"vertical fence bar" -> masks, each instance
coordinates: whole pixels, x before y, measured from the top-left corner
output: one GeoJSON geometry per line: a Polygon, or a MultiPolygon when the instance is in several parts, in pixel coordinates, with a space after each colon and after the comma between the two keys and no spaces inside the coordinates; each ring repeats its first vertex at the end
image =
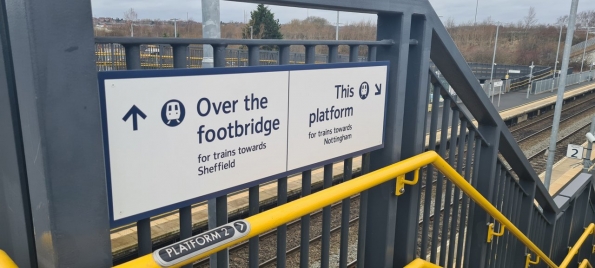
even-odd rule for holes
{"type": "MultiPolygon", "coordinates": [[[[473,226],[475,223],[475,202],[471,202],[469,205],[469,217],[467,217],[467,228],[465,244],[465,250],[463,266],[465,268],[469,268],[469,262],[471,250],[471,241],[473,237],[473,233],[468,226],[473,226]]],[[[473,188],[477,189],[477,182],[479,175],[479,168],[478,166],[481,159],[481,153],[482,147],[484,143],[478,133],[475,137],[475,147],[473,147],[474,152],[473,155],[473,174],[471,177],[471,184],[473,188]]]]}
{"type": "MultiPolygon", "coordinates": [[[[282,268],[286,267],[286,260],[287,238],[287,225],[283,224],[277,228],[277,261],[276,268],[282,268]]],[[[277,204],[280,205],[287,203],[287,176],[278,180],[277,204]]],[[[285,65],[289,64],[289,58],[290,46],[285,45],[283,46],[279,46],[279,58],[278,60],[280,65],[285,65]]]]}
{"type": "MultiPolygon", "coordinates": [[[[479,121],[479,131],[487,141],[488,145],[483,146],[480,153],[481,162],[477,162],[477,168],[482,171],[482,180],[477,181],[476,189],[485,197],[489,200],[493,202],[493,197],[490,190],[494,187],[496,171],[496,166],[500,136],[500,126],[496,125],[485,124],[479,121]]],[[[487,242],[486,244],[487,230],[486,225],[489,221],[489,216],[480,206],[474,206],[474,214],[473,225],[471,225],[471,230],[472,235],[469,258],[469,267],[484,267],[486,260],[487,242]]]]}
{"type": "MultiPolygon", "coordinates": [[[[357,268],[364,268],[367,236],[366,234],[368,217],[367,208],[368,208],[369,192],[366,190],[360,194],[360,204],[358,226],[357,258],[356,256],[357,264],[357,268]]],[[[361,172],[362,176],[370,171],[370,153],[365,153],[367,154],[362,155],[361,172]]],[[[376,61],[377,50],[377,46],[370,46],[368,50],[368,62],[376,61]]]]}
{"type": "MultiPolygon", "coordinates": [[[[330,264],[330,240],[331,218],[331,206],[323,207],[322,232],[322,236],[321,259],[321,268],[328,268],[330,264]]],[[[333,163],[324,166],[323,188],[326,189],[330,188],[332,185],[332,179],[333,163]]]]}
{"type": "MultiPolygon", "coordinates": [[[[501,190],[501,186],[500,181],[502,170],[501,163],[497,160],[496,168],[496,172],[495,183],[492,193],[493,200],[491,200],[492,205],[498,208],[498,199],[499,195],[498,194],[501,190]]],[[[494,237],[491,243],[489,243],[487,247],[487,251],[486,266],[488,267],[492,267],[494,261],[493,257],[495,254],[497,237],[494,237]]],[[[494,224],[494,229],[495,231],[499,230],[500,223],[495,220],[489,216],[488,221],[494,224]]]]}
{"type": "MultiPolygon", "coordinates": [[[[148,254],[152,252],[151,230],[150,223],[150,218],[138,220],[137,225],[138,252],[138,256],[142,256],[148,254]]],[[[140,45],[124,45],[125,51],[126,62],[126,66],[128,70],[141,69],[140,54],[140,45]]]]}
{"type": "MultiPolygon", "coordinates": [[[[424,260],[428,254],[429,227],[431,223],[430,221],[431,205],[433,186],[434,167],[430,165],[426,167],[426,177],[424,201],[424,207],[421,243],[421,255],[424,260]]],[[[428,149],[435,150],[436,146],[436,138],[440,100],[440,90],[441,86],[438,84],[434,84],[434,88],[432,98],[432,107],[430,123],[428,149]]],[[[432,244],[432,248],[437,245],[432,244]]]]}
{"type": "MultiPolygon", "coordinates": [[[[224,196],[217,197],[208,201],[208,219],[209,229],[226,224],[228,220],[227,209],[227,195],[222,195],[224,196]]],[[[210,256],[210,268],[225,268],[229,266],[229,253],[228,249],[224,249],[210,256]]],[[[226,45],[213,45],[214,67],[218,68],[226,66],[225,56],[226,58],[226,45]]]]}
{"type": "MultiPolygon", "coordinates": [[[[519,184],[527,193],[527,195],[523,194],[523,196],[517,206],[519,206],[521,215],[527,215],[524,217],[520,217],[519,222],[515,223],[521,232],[528,234],[533,226],[533,220],[531,211],[533,211],[534,207],[534,203],[535,195],[537,191],[536,182],[528,180],[524,180],[520,177],[519,184]]],[[[514,263],[524,262],[526,257],[525,256],[526,250],[519,250],[514,251],[516,252],[511,255],[514,255],[513,260],[514,263]]]]}
{"type": "MultiPolygon", "coordinates": [[[[301,227],[300,250],[300,268],[309,268],[309,250],[310,228],[310,215],[306,215],[301,218],[301,227]]],[[[302,172],[302,188],[301,192],[303,197],[309,195],[311,192],[311,170],[302,172]]]]}
{"type": "Polygon", "coordinates": [[[314,45],[306,45],[305,48],[306,51],[305,56],[305,64],[315,64],[316,58],[316,46],[314,45]]]}
{"type": "MultiPolygon", "coordinates": [[[[451,208],[452,187],[453,185],[450,180],[446,180],[446,188],[444,200],[444,211],[442,219],[442,238],[441,243],[440,262],[439,262],[441,266],[447,266],[447,258],[449,250],[449,245],[454,246],[452,243],[447,245],[449,238],[448,234],[450,225],[452,221],[450,216],[451,208]]],[[[452,109],[452,121],[450,131],[450,137],[448,157],[448,163],[453,167],[456,159],[456,148],[458,134],[459,116],[459,111],[456,107],[452,109]]],[[[441,145],[444,141],[445,147],[447,140],[441,141],[441,145]]]]}
{"type": "MultiPolygon", "coordinates": [[[[458,267],[462,267],[462,263],[464,266],[464,261],[463,257],[465,242],[465,238],[468,239],[467,232],[468,215],[469,197],[465,194],[463,194],[461,217],[461,220],[459,226],[459,236],[457,246],[457,254],[456,259],[458,264],[458,267]]],[[[468,182],[472,184],[471,171],[472,169],[471,162],[473,159],[473,146],[475,142],[475,136],[476,134],[474,130],[469,130],[467,137],[467,149],[465,161],[465,177],[468,182]]]]}
{"type": "MultiPolygon", "coordinates": [[[[192,213],[191,206],[187,206],[179,209],[180,240],[191,237],[192,235],[192,213]]],[[[173,68],[187,68],[187,59],[188,45],[172,45],[173,61],[173,68]]],[[[191,268],[193,265],[185,265],[184,268],[191,268]]]]}
{"type": "MultiPolygon", "coordinates": [[[[347,266],[348,255],[349,237],[349,232],[350,210],[350,199],[346,199],[342,201],[341,226],[340,246],[339,267],[342,268],[346,268],[347,266]]],[[[346,181],[350,180],[352,177],[352,165],[353,159],[349,158],[344,161],[343,180],[346,181]]]]}
{"type": "MultiPolygon", "coordinates": [[[[502,180],[503,187],[499,204],[499,209],[506,217],[510,219],[510,216],[508,210],[508,206],[505,202],[506,198],[510,195],[511,187],[512,185],[507,178],[507,172],[505,168],[502,168],[500,180],[502,180]]],[[[496,259],[492,262],[495,264],[494,267],[501,267],[502,262],[501,262],[504,258],[503,250],[504,250],[506,236],[501,236],[497,238],[497,244],[496,259]]],[[[499,230],[503,227],[502,224],[499,224],[500,229],[499,230]]],[[[506,230],[506,234],[508,233],[506,230]]]]}
{"type": "MultiPolygon", "coordinates": [[[[512,176],[507,175],[507,180],[509,184],[507,195],[505,196],[505,200],[508,200],[508,204],[506,205],[507,209],[507,217],[514,223],[518,222],[516,218],[515,212],[516,198],[516,183],[512,176]]],[[[513,239],[509,232],[507,230],[506,235],[504,241],[504,245],[503,247],[505,252],[508,252],[512,247],[512,243],[511,239],[513,239]]],[[[507,253],[501,261],[499,265],[506,265],[509,253],[507,253]]]]}
{"type": "MultiPolygon", "coordinates": [[[[459,216],[459,206],[460,202],[459,198],[460,194],[460,189],[457,187],[455,187],[453,201],[453,211],[452,222],[450,232],[450,243],[448,255],[449,267],[456,267],[455,250],[455,245],[458,247],[456,236],[457,234],[457,227],[459,216]]],[[[458,140],[458,146],[457,171],[460,175],[462,173],[464,157],[465,141],[467,126],[467,120],[461,120],[459,133],[458,140]]],[[[463,237],[463,233],[458,232],[459,237],[463,237]]],[[[461,224],[464,219],[461,219],[461,224]]],[[[461,208],[462,211],[465,208],[461,208]]],[[[452,157],[455,158],[454,154],[452,157]]]]}
{"type": "MultiPolygon", "coordinates": [[[[516,205],[521,202],[522,196],[523,194],[519,187],[515,185],[513,193],[515,197],[514,202],[514,209],[515,221],[513,222],[519,222],[521,217],[520,212],[521,211],[520,206],[516,205]]],[[[514,237],[512,237],[512,251],[510,252],[517,252],[517,250],[520,250],[520,244],[519,240],[514,237]]],[[[506,258],[508,259],[507,267],[511,267],[514,263],[514,259],[512,254],[507,254],[506,258]]]]}
{"type": "MultiPolygon", "coordinates": [[[[443,186],[444,182],[444,176],[440,173],[438,173],[436,183],[436,190],[434,214],[432,239],[431,258],[430,262],[434,263],[438,263],[437,249],[440,227],[443,186]]],[[[450,114],[450,98],[445,98],[443,102],[442,113],[441,135],[440,142],[440,147],[439,152],[440,156],[444,158],[446,154],[447,143],[448,139],[449,120],[450,114]]]]}
{"type": "MultiPolygon", "coordinates": [[[[357,255],[357,268],[363,268],[365,263],[365,254],[367,222],[367,214],[368,200],[369,192],[365,191],[360,194],[360,202],[358,234],[357,255]]],[[[362,176],[370,171],[370,153],[367,153],[362,156],[361,172],[362,176]]]]}
{"type": "MultiPolygon", "coordinates": [[[[249,239],[249,268],[255,268],[259,267],[259,237],[257,236],[249,239]]],[[[249,215],[251,216],[255,215],[259,213],[259,184],[249,188],[249,215]]],[[[260,65],[260,50],[259,46],[248,46],[248,60],[249,66],[256,66],[260,65]]]]}

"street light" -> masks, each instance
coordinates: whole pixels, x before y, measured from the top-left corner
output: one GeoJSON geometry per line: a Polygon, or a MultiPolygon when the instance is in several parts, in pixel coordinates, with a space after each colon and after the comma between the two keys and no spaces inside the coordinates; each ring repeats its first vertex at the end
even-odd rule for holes
{"type": "Polygon", "coordinates": [[[135,25],[132,21],[131,26],[131,37],[134,37],[134,30],[133,26],[137,26],[139,25],[135,25]]]}
{"type": "Polygon", "coordinates": [[[563,26],[563,24],[561,24],[560,27],[559,39],[557,48],[557,52],[555,61],[554,74],[553,72],[552,87],[551,92],[553,92],[555,85],[556,72],[557,68],[559,52],[560,45],[562,32],[563,26]]]}
{"type": "Polygon", "coordinates": [[[584,44],[584,49],[581,64],[581,68],[579,76],[579,82],[583,81],[582,80],[582,76],[583,66],[585,59],[586,50],[588,37],[589,32],[590,28],[588,25],[587,28],[586,36],[584,44]]]}
{"type": "Polygon", "coordinates": [[[496,65],[495,60],[496,52],[497,48],[497,44],[499,31],[499,26],[500,26],[499,22],[498,22],[495,40],[495,42],[493,56],[492,66],[491,70],[490,83],[491,90],[490,91],[492,95],[491,94],[491,98],[492,104],[494,100],[493,91],[493,78],[494,66],[496,65]]]}
{"type": "Polygon", "coordinates": [[[532,74],[534,66],[534,62],[533,61],[530,67],[529,65],[530,69],[530,72],[529,83],[527,91],[526,99],[528,99],[529,98],[530,90],[532,86],[531,82],[532,78],[532,74]]]}
{"type": "Polygon", "coordinates": [[[178,37],[177,32],[177,23],[178,19],[176,18],[172,19],[170,19],[170,21],[174,21],[174,38],[177,38],[178,37]]]}

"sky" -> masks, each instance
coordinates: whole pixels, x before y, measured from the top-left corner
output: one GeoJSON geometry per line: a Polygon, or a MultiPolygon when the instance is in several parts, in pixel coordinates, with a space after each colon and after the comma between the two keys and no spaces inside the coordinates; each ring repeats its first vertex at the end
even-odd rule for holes
{"type": "MultiPolygon", "coordinates": [[[[494,21],[505,23],[515,23],[524,18],[527,14],[530,7],[535,7],[537,23],[553,24],[559,16],[569,15],[571,0],[430,0],[437,14],[445,21],[450,18],[454,19],[457,23],[473,21],[477,3],[477,21],[482,21],[490,17],[494,21]]],[[[183,19],[189,18],[199,22],[202,18],[201,13],[201,0],[92,0],[93,17],[122,17],[125,11],[132,8],[137,12],[139,19],[159,19],[166,20],[174,18],[183,19]]],[[[337,11],[296,8],[269,5],[269,7],[281,23],[286,23],[294,19],[304,19],[311,15],[325,18],[332,23],[336,22],[337,11]]],[[[255,9],[256,4],[243,3],[221,0],[221,22],[244,22],[244,14],[249,18],[249,12],[255,9]]],[[[340,12],[340,24],[364,21],[376,21],[376,15],[344,12],[340,12]]],[[[578,11],[595,10],[595,1],[589,0],[579,1],[578,11]]]]}

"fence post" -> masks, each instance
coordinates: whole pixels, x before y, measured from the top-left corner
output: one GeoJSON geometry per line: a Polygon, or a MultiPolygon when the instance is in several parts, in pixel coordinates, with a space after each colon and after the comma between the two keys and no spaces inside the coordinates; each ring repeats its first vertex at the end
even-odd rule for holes
{"type": "Polygon", "coordinates": [[[108,215],[105,167],[94,49],[91,7],[90,1],[64,0],[48,1],[24,0],[0,2],[8,11],[6,19],[0,23],[8,26],[15,73],[20,123],[22,127],[22,149],[29,188],[37,258],[41,267],[110,267],[112,263],[108,215]],[[47,27],[55,24],[55,18],[76,23],[67,23],[57,27],[47,27]]]}
{"type": "MultiPolygon", "coordinates": [[[[474,170],[477,168],[484,175],[479,177],[475,188],[491,202],[494,203],[492,190],[495,184],[497,171],[496,168],[500,136],[500,126],[495,126],[479,122],[479,131],[490,145],[482,145],[480,156],[481,162],[475,163],[474,170]]],[[[485,267],[486,261],[487,244],[486,240],[488,227],[487,227],[490,217],[485,210],[479,206],[474,206],[473,213],[473,224],[467,231],[471,233],[470,250],[469,258],[467,267],[485,267]]]]}
{"type": "MultiPolygon", "coordinates": [[[[377,53],[377,60],[390,60],[389,80],[386,90],[388,99],[385,111],[386,120],[384,148],[371,153],[370,169],[375,170],[399,161],[401,157],[402,131],[405,101],[405,90],[406,84],[411,18],[411,14],[381,13],[378,16],[377,36],[378,40],[387,39],[395,40],[398,45],[387,47],[379,47],[377,53]]],[[[366,233],[364,267],[393,267],[393,261],[397,200],[395,193],[395,181],[391,180],[369,190],[367,208],[366,233]]]]}
{"type": "MultiPolygon", "coordinates": [[[[418,40],[418,44],[409,48],[405,99],[407,100],[405,104],[404,126],[410,126],[403,133],[403,137],[401,151],[403,159],[422,153],[425,149],[425,143],[426,129],[425,124],[426,120],[428,97],[428,76],[431,39],[432,31],[424,16],[414,14],[411,18],[411,39],[418,40]]],[[[398,198],[397,210],[400,219],[396,223],[393,267],[403,267],[415,259],[419,224],[420,193],[421,182],[411,187],[407,187],[405,193],[398,198]]],[[[407,179],[412,180],[414,174],[407,174],[407,179]]]]}
{"type": "MultiPolygon", "coordinates": [[[[224,195],[208,200],[208,225],[209,229],[226,224],[228,221],[227,195],[224,195]]],[[[229,266],[229,249],[224,249],[210,256],[210,267],[224,268],[229,266]]],[[[225,67],[226,65],[226,45],[212,45],[214,58],[213,62],[214,68],[225,67]]]]}

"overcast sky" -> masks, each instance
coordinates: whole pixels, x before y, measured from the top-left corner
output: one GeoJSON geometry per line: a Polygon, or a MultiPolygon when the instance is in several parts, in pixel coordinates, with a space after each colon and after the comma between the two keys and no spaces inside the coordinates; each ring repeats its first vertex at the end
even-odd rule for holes
{"type": "MultiPolygon", "coordinates": [[[[138,19],[166,19],[177,18],[184,19],[188,17],[197,21],[201,21],[201,0],[92,0],[94,17],[123,17],[124,12],[132,7],[138,13],[138,19]]],[[[479,0],[477,20],[481,21],[491,16],[492,20],[506,23],[520,21],[528,12],[530,6],[535,7],[538,23],[553,24],[558,17],[569,14],[571,0],[479,0]]],[[[462,22],[473,21],[475,14],[476,0],[430,0],[434,8],[443,21],[452,18],[458,23],[462,22]]],[[[308,16],[317,16],[325,18],[333,23],[336,21],[336,12],[331,11],[273,6],[269,6],[281,23],[286,23],[293,19],[304,19],[308,16]]],[[[239,22],[244,22],[244,11],[249,17],[249,12],[254,9],[256,5],[221,0],[221,21],[226,22],[234,21],[239,22]]],[[[364,20],[376,20],[376,15],[341,12],[340,23],[358,22],[364,20]]],[[[590,10],[595,10],[595,1],[589,0],[579,1],[579,11],[590,10]]]]}

